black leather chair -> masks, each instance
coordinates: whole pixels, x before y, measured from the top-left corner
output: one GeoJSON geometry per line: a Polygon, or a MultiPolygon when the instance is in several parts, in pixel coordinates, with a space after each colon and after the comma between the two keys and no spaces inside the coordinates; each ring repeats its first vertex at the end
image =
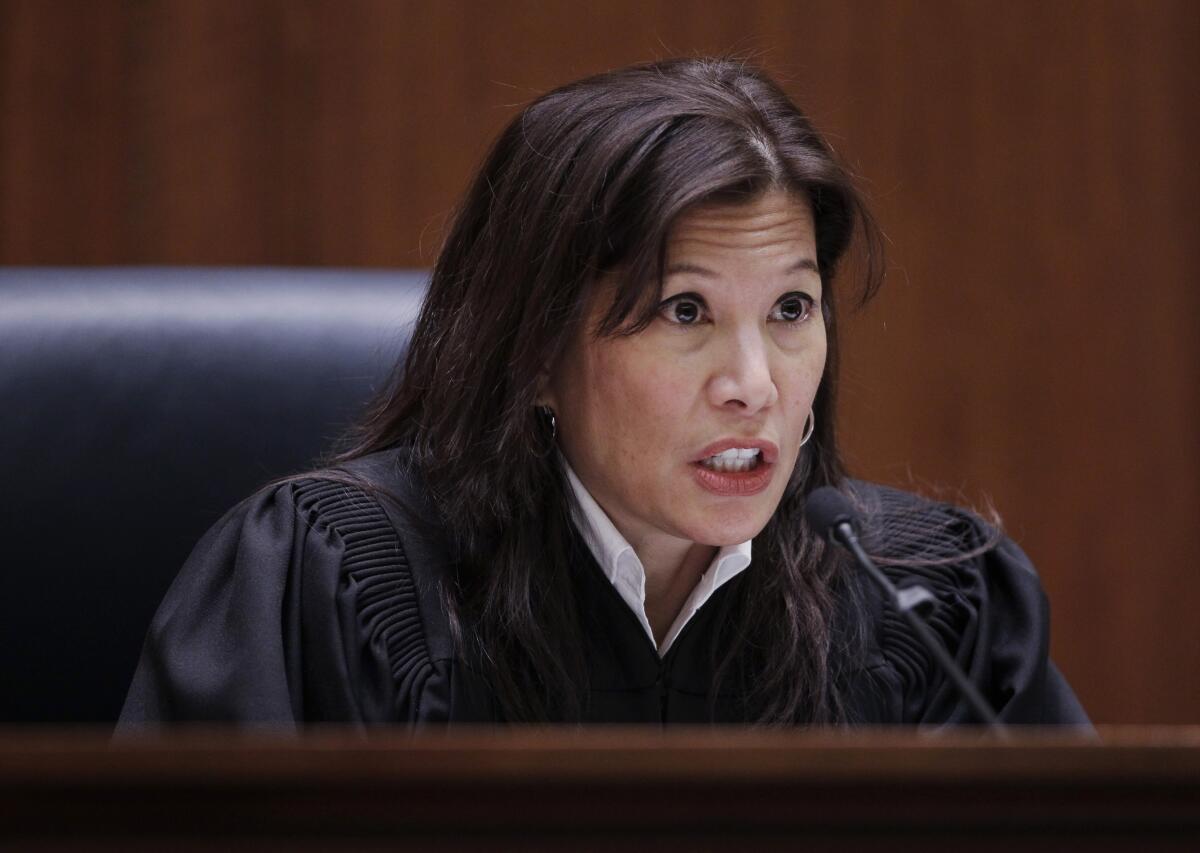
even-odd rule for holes
{"type": "Polygon", "coordinates": [[[421,271],[143,268],[0,268],[0,471],[0,722],[113,721],[119,712],[149,620],[168,585],[201,534],[236,502],[273,477],[306,469],[354,417],[401,356],[427,280],[421,271]]]}

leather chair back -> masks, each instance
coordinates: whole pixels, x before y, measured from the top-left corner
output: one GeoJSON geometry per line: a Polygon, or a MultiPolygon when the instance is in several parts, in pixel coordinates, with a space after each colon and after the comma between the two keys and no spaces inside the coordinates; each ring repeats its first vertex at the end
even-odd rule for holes
{"type": "Polygon", "coordinates": [[[229,508],[271,478],[309,468],[386,379],[402,355],[426,285],[423,271],[143,268],[0,268],[0,663],[0,722],[114,721],[120,710],[152,613],[197,539],[229,508]]]}

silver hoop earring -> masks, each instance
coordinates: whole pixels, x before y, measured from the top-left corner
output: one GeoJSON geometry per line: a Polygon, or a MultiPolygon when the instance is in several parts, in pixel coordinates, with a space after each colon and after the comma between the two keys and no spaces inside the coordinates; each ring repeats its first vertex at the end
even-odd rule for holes
{"type": "Polygon", "coordinates": [[[809,441],[815,428],[815,415],[814,411],[810,409],[810,412],[806,420],[806,429],[799,446],[802,447],[809,441]]]}
{"type": "Polygon", "coordinates": [[[551,436],[551,440],[555,440],[557,433],[555,412],[548,406],[540,406],[539,409],[541,413],[549,422],[551,436]]]}

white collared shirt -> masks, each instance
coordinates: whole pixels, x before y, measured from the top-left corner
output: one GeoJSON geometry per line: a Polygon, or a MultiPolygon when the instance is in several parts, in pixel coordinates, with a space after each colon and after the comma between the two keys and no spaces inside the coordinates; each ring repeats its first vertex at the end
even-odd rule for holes
{"type": "Polygon", "coordinates": [[[639,620],[651,642],[656,644],[660,656],[664,656],[689,620],[722,585],[747,568],[751,561],[751,541],[722,547],[695,586],[666,635],[661,646],[657,646],[645,609],[646,576],[644,566],[632,547],[615,526],[612,521],[583,485],[565,459],[560,457],[575,498],[575,504],[572,508],[575,523],[597,562],[618,593],[639,620]]]}

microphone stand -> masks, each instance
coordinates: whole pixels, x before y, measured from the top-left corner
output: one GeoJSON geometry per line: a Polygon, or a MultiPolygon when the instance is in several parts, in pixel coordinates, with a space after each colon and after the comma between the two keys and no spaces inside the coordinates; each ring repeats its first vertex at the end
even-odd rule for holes
{"type": "Polygon", "coordinates": [[[911,586],[901,590],[876,566],[861,546],[852,524],[848,520],[840,519],[832,526],[832,538],[850,550],[859,564],[885,593],[912,630],[960,691],[979,720],[987,725],[992,732],[1003,739],[1008,737],[1008,731],[977,688],[971,683],[943,645],[924,621],[936,608],[936,598],[922,586],[911,586]]]}

